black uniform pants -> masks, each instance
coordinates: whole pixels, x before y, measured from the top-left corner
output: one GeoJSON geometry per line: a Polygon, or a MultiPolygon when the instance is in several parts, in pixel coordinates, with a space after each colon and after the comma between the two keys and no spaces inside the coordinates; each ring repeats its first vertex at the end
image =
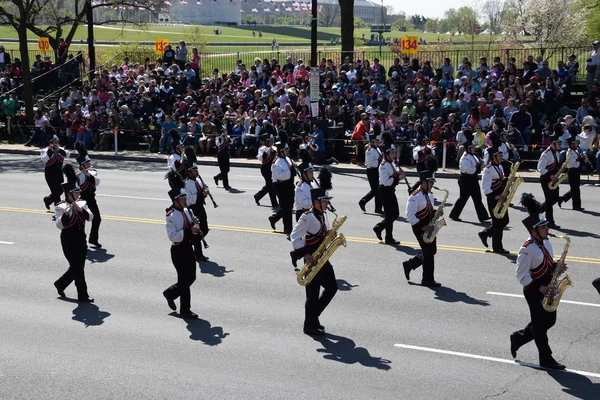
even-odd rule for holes
{"type": "Polygon", "coordinates": [[[198,196],[196,204],[192,206],[192,211],[199,221],[200,231],[201,229],[201,235],[193,235],[192,239],[194,250],[194,254],[196,259],[203,256],[202,237],[205,237],[209,230],[207,220],[207,216],[203,200],[198,196]]]}
{"type": "Polygon", "coordinates": [[[367,204],[371,199],[375,198],[375,210],[377,211],[381,210],[381,203],[378,192],[379,186],[379,177],[378,168],[368,168],[366,171],[369,184],[371,190],[359,201],[363,204],[367,204]]]}
{"type": "Polygon", "coordinates": [[[539,290],[539,285],[534,285],[530,287],[524,287],[524,293],[530,312],[531,320],[524,329],[514,332],[513,337],[514,344],[520,347],[529,342],[534,340],[538,349],[540,363],[547,363],[552,362],[552,352],[549,346],[547,332],[556,323],[556,311],[552,312],[548,312],[543,309],[542,302],[544,296],[539,290]]]}
{"type": "Polygon", "coordinates": [[[338,289],[334,271],[332,265],[327,261],[319,272],[305,288],[306,292],[305,315],[304,327],[316,327],[318,323],[318,319],[335,295],[338,289]],[[319,292],[322,286],[324,290],[322,294],[319,292]]]}
{"type": "Polygon", "coordinates": [[[540,180],[543,191],[545,197],[544,208],[546,218],[550,223],[554,224],[555,222],[553,215],[553,206],[558,202],[559,196],[559,192],[560,188],[556,188],[555,190],[551,190],[548,188],[548,184],[550,181],[550,174],[548,173],[545,175],[541,176],[540,180]]]}
{"type": "Polygon", "coordinates": [[[480,187],[478,181],[478,177],[476,174],[470,175],[466,174],[462,174],[458,179],[458,183],[460,191],[460,195],[453,208],[450,214],[450,218],[457,219],[459,218],[469,198],[472,198],[479,221],[483,221],[489,219],[489,216],[482,202],[480,187]]]}
{"type": "Polygon", "coordinates": [[[581,172],[580,168],[570,168],[568,171],[568,178],[569,182],[570,190],[562,196],[562,201],[566,202],[572,199],[573,203],[573,209],[581,209],[581,197],[580,190],[581,172]]]}
{"type": "Polygon", "coordinates": [[[93,200],[86,200],[89,209],[93,215],[93,218],[91,222],[91,229],[89,237],[89,243],[97,243],[99,236],[99,227],[102,221],[101,216],[96,200],[92,199],[93,200]]]}
{"type": "Polygon", "coordinates": [[[85,240],[85,236],[83,236],[83,240],[61,235],[61,243],[64,254],[69,264],[68,270],[55,282],[58,287],[63,290],[69,286],[74,281],[80,299],[89,297],[85,277],[84,269],[87,253],[87,245],[85,240]]]}
{"type": "Polygon", "coordinates": [[[509,221],[508,210],[502,219],[494,218],[493,211],[498,201],[495,198],[496,194],[487,195],[487,199],[488,209],[491,216],[492,221],[490,226],[483,231],[488,237],[492,238],[492,248],[495,252],[503,249],[503,232],[504,228],[508,225],[509,221]]]}
{"type": "Polygon", "coordinates": [[[230,164],[229,155],[227,150],[222,150],[224,151],[219,151],[217,156],[219,168],[221,172],[214,177],[217,181],[222,180],[225,188],[229,188],[228,174],[230,170],[230,164]]]}
{"type": "Polygon", "coordinates": [[[194,255],[191,241],[187,241],[175,246],[171,246],[171,258],[177,272],[177,283],[171,286],[164,292],[166,297],[173,300],[180,298],[180,313],[189,312],[191,305],[191,294],[190,287],[196,279],[196,267],[194,259],[194,255]]]}
{"type": "Polygon", "coordinates": [[[56,168],[51,169],[47,168],[45,170],[45,179],[49,188],[51,193],[43,199],[48,203],[53,202],[56,206],[56,203],[60,202],[62,192],[62,187],[61,185],[63,181],[63,175],[61,170],[56,168]]]}
{"type": "Polygon", "coordinates": [[[274,187],[279,201],[279,209],[274,213],[272,217],[276,222],[282,219],[284,228],[283,227],[284,234],[290,234],[292,231],[292,216],[294,197],[294,188],[293,181],[287,181],[274,183],[274,187]]]}
{"type": "Polygon", "coordinates": [[[424,243],[423,237],[424,231],[421,229],[423,225],[418,225],[413,228],[413,232],[421,248],[422,252],[407,261],[413,270],[416,269],[422,265],[423,267],[422,282],[428,282],[434,281],[434,257],[437,252],[437,238],[431,243],[424,243]]]}
{"type": "Polygon", "coordinates": [[[271,203],[271,207],[277,207],[278,203],[272,181],[272,175],[270,167],[270,164],[261,166],[261,173],[265,181],[265,184],[261,190],[255,194],[255,198],[259,201],[268,193],[271,203]]]}
{"type": "Polygon", "coordinates": [[[395,192],[395,186],[386,186],[380,185],[378,189],[378,194],[384,209],[384,219],[374,226],[377,231],[386,231],[385,238],[388,239],[393,239],[393,224],[399,215],[399,208],[395,192]]]}

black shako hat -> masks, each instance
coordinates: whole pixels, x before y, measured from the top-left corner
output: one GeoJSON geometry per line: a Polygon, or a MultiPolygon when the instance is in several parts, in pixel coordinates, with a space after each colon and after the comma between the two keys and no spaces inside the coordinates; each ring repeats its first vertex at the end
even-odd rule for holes
{"type": "Polygon", "coordinates": [[[312,201],[319,200],[326,200],[328,201],[332,199],[332,197],[328,195],[328,191],[323,188],[312,188],[310,192],[311,194],[311,199],[312,201]]]}

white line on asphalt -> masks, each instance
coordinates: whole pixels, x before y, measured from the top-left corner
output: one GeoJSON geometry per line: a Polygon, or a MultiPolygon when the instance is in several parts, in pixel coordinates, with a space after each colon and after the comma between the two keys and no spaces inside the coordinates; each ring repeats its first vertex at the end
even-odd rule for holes
{"type": "Polygon", "coordinates": [[[1,244],[11,245],[15,243],[15,242],[0,241],[0,245],[1,244]]]}
{"type": "Polygon", "coordinates": [[[125,196],[121,195],[101,194],[96,194],[97,196],[108,197],[120,198],[131,199],[145,200],[162,201],[171,201],[167,198],[155,198],[145,197],[125,196]]]}
{"type": "MultiPolygon", "coordinates": [[[[564,303],[580,305],[596,307],[600,307],[600,304],[582,302],[574,301],[562,300],[561,298],[560,303],[564,303]]],[[[525,298],[523,297],[525,296],[517,294],[513,294],[494,292],[487,292],[487,294],[494,295],[509,297],[525,298]]]]}
{"type": "Polygon", "coordinates": [[[241,177],[255,179],[263,179],[263,177],[262,176],[248,175],[233,175],[236,177],[241,177]]]}
{"type": "MultiPolygon", "coordinates": [[[[404,348],[405,349],[416,350],[434,353],[450,355],[467,358],[471,358],[508,364],[521,366],[525,366],[540,369],[544,369],[536,364],[527,363],[519,361],[479,355],[438,349],[402,344],[394,344],[394,347],[404,348]]],[[[600,378],[600,374],[591,372],[581,371],[569,369],[566,369],[561,372],[563,372],[587,376],[590,377],[600,378]]]]}

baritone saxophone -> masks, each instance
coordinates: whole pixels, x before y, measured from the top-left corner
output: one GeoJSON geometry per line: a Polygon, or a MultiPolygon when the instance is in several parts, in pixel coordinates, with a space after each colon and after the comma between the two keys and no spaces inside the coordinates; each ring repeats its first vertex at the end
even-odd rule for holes
{"type": "Polygon", "coordinates": [[[555,269],[553,273],[552,279],[548,286],[548,291],[543,300],[542,305],[545,311],[552,312],[556,310],[558,306],[562,296],[567,288],[573,285],[568,275],[565,275],[561,280],[561,277],[565,271],[565,262],[567,254],[569,250],[571,240],[569,236],[565,235],[559,235],[549,234],[550,237],[561,238],[566,240],[561,256],[557,261],[555,269]]]}
{"type": "Polygon", "coordinates": [[[501,219],[505,216],[509,206],[511,203],[516,193],[519,186],[524,182],[522,177],[516,175],[520,164],[520,162],[515,162],[517,163],[512,163],[509,176],[504,191],[503,189],[502,195],[506,198],[502,201],[498,201],[496,205],[493,210],[493,216],[497,219],[501,219]]]}
{"type": "Polygon", "coordinates": [[[445,189],[441,189],[434,187],[436,190],[440,190],[446,193],[441,203],[433,217],[430,223],[433,227],[432,232],[425,232],[422,237],[424,242],[428,244],[433,242],[441,229],[446,226],[446,222],[444,218],[441,218],[443,209],[446,203],[447,199],[449,195],[449,191],[445,189]]]}

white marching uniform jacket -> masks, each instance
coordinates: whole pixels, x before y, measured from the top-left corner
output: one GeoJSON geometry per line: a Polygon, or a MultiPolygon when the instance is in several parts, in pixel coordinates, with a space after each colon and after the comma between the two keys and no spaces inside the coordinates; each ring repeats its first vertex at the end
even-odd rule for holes
{"type": "Polygon", "coordinates": [[[378,148],[372,147],[370,147],[367,151],[365,157],[365,166],[368,168],[378,168],[383,158],[383,156],[381,152],[378,148]]]}
{"type": "Polygon", "coordinates": [[[282,158],[284,157],[277,157],[276,161],[272,164],[271,168],[272,174],[272,181],[273,183],[285,181],[289,180],[291,177],[292,162],[288,157],[282,158]]]}
{"type": "MultiPolygon", "coordinates": [[[[509,146],[505,143],[503,142],[498,148],[499,151],[502,152],[502,160],[505,161],[509,159],[509,146]]],[[[491,158],[489,152],[490,148],[486,148],[483,153],[483,161],[486,165],[491,162],[491,158]]]]}
{"type": "Polygon", "coordinates": [[[310,183],[304,181],[300,181],[296,186],[295,190],[294,211],[303,210],[309,210],[312,206],[311,194],[310,192],[312,188],[318,188],[318,184],[314,181],[310,183]]]}
{"type": "MultiPolygon", "coordinates": [[[[73,218],[75,211],[72,206],[71,208],[71,203],[62,202],[55,206],[55,215],[56,225],[58,229],[64,229],[68,228],[75,222],[77,218],[73,218]],[[66,214],[69,218],[69,222],[63,221],[62,217],[66,214]],[[67,213],[67,208],[70,210],[67,213]]],[[[77,200],[76,203],[79,207],[86,211],[88,215],[87,217],[87,221],[93,221],[93,214],[88,208],[86,201],[81,200],[77,200]]],[[[84,217],[79,213],[74,217],[79,217],[85,221],[84,217]]]]}
{"type": "Polygon", "coordinates": [[[198,177],[195,179],[187,179],[185,182],[185,187],[187,195],[186,202],[187,206],[195,205],[199,201],[204,203],[204,197],[206,197],[206,186],[198,177]],[[199,195],[202,198],[198,198],[199,195]]]}
{"type": "Polygon", "coordinates": [[[465,152],[462,156],[459,162],[459,166],[460,172],[464,174],[473,175],[477,173],[480,166],[480,160],[477,156],[469,154],[465,152]]]}
{"type": "Polygon", "coordinates": [[[66,150],[61,147],[56,151],[50,151],[50,155],[48,154],[50,147],[45,148],[40,151],[42,161],[47,167],[57,161],[61,164],[64,163],[64,159],[70,157],[70,151],[66,150]]]}
{"type": "Polygon", "coordinates": [[[579,168],[581,164],[579,160],[580,160],[581,155],[578,150],[574,150],[570,147],[567,151],[567,155],[566,155],[568,162],[566,167],[569,169],[574,168],[579,168]]]}
{"type": "Polygon", "coordinates": [[[549,240],[545,239],[543,243],[546,253],[546,255],[538,243],[537,244],[531,236],[519,250],[517,259],[516,276],[517,280],[524,286],[530,285],[534,280],[544,275],[548,268],[552,268],[554,263],[553,256],[553,249],[549,240]]]}
{"type": "Polygon", "coordinates": [[[537,171],[542,175],[544,175],[551,171],[558,169],[558,157],[557,152],[547,149],[541,155],[537,165],[537,171]]]}
{"type": "Polygon", "coordinates": [[[184,208],[182,212],[174,208],[169,210],[166,216],[166,229],[169,240],[171,241],[173,246],[175,246],[186,240],[191,233],[191,226],[193,225],[193,221],[188,209],[184,208]]]}
{"type": "MultiPolygon", "coordinates": [[[[82,191],[85,190],[84,186],[88,177],[85,173],[81,172],[78,176],[78,184],[80,187],[82,191]]],[[[96,170],[91,170],[87,173],[92,177],[93,177],[95,183],[94,186],[98,186],[99,185],[101,181],[96,170]]]]}
{"type": "Polygon", "coordinates": [[[332,225],[327,213],[326,212],[322,214],[324,219],[324,227],[313,211],[308,211],[302,215],[290,234],[290,238],[294,250],[300,249],[308,245],[314,244],[319,238],[323,236],[332,229],[332,225]]]}
{"type": "Polygon", "coordinates": [[[413,148],[413,159],[416,161],[420,161],[419,158],[419,151],[423,150],[423,149],[427,148],[431,150],[431,156],[435,156],[435,149],[427,145],[425,146],[417,146],[413,148]]]}
{"type": "Polygon", "coordinates": [[[409,196],[406,207],[406,218],[411,225],[413,226],[417,224],[422,220],[428,217],[433,210],[435,201],[433,193],[429,192],[426,195],[419,189],[409,196]],[[429,199],[429,202],[426,200],[429,199]]]}
{"type": "Polygon", "coordinates": [[[268,146],[264,145],[260,147],[258,151],[257,159],[262,162],[265,161],[264,157],[267,151],[270,151],[269,155],[270,154],[276,153],[276,150],[272,147],[274,146],[268,146]]]}
{"type": "Polygon", "coordinates": [[[393,186],[396,182],[395,183],[396,173],[396,167],[394,163],[383,159],[379,167],[379,184],[383,186],[393,186]]]}
{"type": "Polygon", "coordinates": [[[167,159],[168,167],[172,169],[177,172],[177,168],[175,164],[175,160],[176,161],[182,162],[181,157],[179,154],[174,153],[170,155],[169,155],[167,159]]]}
{"type": "Polygon", "coordinates": [[[504,178],[503,167],[500,165],[497,166],[492,164],[488,164],[483,171],[482,178],[482,190],[485,195],[488,195],[498,190],[502,185],[504,178]]]}

